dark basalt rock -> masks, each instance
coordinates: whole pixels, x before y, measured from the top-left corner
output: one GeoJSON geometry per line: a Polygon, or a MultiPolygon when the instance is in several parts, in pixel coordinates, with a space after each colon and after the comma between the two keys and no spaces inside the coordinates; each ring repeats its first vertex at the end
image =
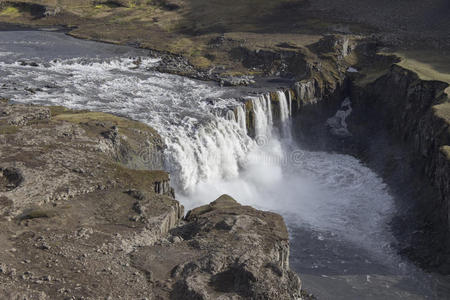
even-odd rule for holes
{"type": "Polygon", "coordinates": [[[11,167],[4,168],[0,167],[0,192],[9,191],[13,190],[18,187],[22,183],[24,179],[23,176],[19,170],[15,168],[9,168],[11,167]]]}

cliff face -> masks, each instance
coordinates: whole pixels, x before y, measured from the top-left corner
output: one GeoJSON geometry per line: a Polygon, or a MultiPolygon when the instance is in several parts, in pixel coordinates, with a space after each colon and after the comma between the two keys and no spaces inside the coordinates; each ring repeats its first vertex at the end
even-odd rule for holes
{"type": "Polygon", "coordinates": [[[242,206],[228,196],[223,196],[210,205],[190,212],[187,219],[183,221],[183,207],[176,201],[166,172],[156,170],[162,163],[161,159],[164,146],[160,137],[152,128],[137,122],[107,114],[68,110],[61,107],[44,107],[9,104],[2,100],[0,109],[0,299],[107,299],[292,299],[300,297],[300,279],[288,269],[289,245],[287,230],[282,218],[278,215],[242,206]]]}
{"type": "Polygon", "coordinates": [[[449,172],[447,150],[450,143],[450,126],[448,96],[443,92],[449,85],[438,81],[423,81],[414,73],[393,64],[388,73],[362,89],[354,87],[352,99],[356,111],[372,111],[379,117],[385,128],[402,143],[411,150],[411,161],[417,164],[419,171],[440,191],[437,199],[430,197],[424,200],[428,206],[435,208],[435,213],[441,220],[449,225],[449,190],[450,182],[448,178],[449,172]]]}
{"type": "Polygon", "coordinates": [[[293,135],[302,147],[314,150],[335,151],[356,156],[362,160],[383,178],[388,185],[390,191],[398,201],[399,213],[392,223],[392,228],[399,236],[399,250],[426,268],[438,270],[444,273],[449,272],[448,245],[450,228],[449,197],[450,183],[449,179],[450,107],[448,97],[445,91],[449,85],[443,82],[423,80],[415,73],[392,63],[398,62],[398,58],[376,54],[377,48],[373,43],[362,42],[357,48],[353,62],[340,55],[335,43],[335,67],[323,73],[317,71],[313,78],[295,83],[293,87],[285,92],[293,101],[293,135]],[[335,115],[345,97],[349,97],[352,110],[346,121],[350,134],[343,136],[336,136],[327,124],[327,120],[335,115]],[[358,72],[341,72],[351,61],[358,72]],[[342,75],[329,78],[330,70],[342,75]]]}

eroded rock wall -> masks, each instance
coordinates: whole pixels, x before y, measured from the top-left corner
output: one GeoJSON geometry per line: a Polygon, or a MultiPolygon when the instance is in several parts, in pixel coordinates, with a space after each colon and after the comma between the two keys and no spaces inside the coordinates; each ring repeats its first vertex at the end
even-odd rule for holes
{"type": "Polygon", "coordinates": [[[439,192],[438,200],[431,197],[422,200],[427,201],[430,206],[436,208],[438,217],[450,226],[448,205],[450,198],[448,191],[450,184],[448,177],[449,173],[446,148],[450,143],[450,134],[448,114],[448,97],[444,92],[448,85],[442,82],[421,80],[416,74],[397,65],[393,65],[388,73],[362,89],[357,87],[353,88],[352,102],[356,111],[369,113],[374,112],[386,129],[402,143],[411,150],[411,162],[416,163],[420,170],[439,192]]]}

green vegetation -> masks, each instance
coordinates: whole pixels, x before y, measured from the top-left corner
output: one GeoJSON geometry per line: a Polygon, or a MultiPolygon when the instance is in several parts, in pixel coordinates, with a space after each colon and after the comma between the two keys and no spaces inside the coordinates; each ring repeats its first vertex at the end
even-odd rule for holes
{"type": "Polygon", "coordinates": [[[78,124],[87,123],[91,121],[102,122],[107,122],[117,126],[123,129],[137,129],[149,131],[154,131],[153,129],[145,124],[122,117],[119,117],[111,114],[99,112],[76,112],[70,111],[70,113],[62,113],[58,114],[53,118],[56,120],[61,120],[70,122],[78,124]]]}
{"type": "Polygon", "coordinates": [[[21,14],[18,8],[12,6],[8,6],[1,10],[0,12],[0,16],[3,16],[13,18],[20,17],[21,15],[21,14]]]}
{"type": "MultiPolygon", "coordinates": [[[[120,0],[107,1],[77,0],[43,0],[21,0],[20,3],[35,4],[52,8],[59,7],[61,13],[45,18],[38,17],[22,12],[19,23],[27,25],[48,26],[66,24],[74,27],[70,34],[76,37],[123,44],[139,41],[141,47],[170,52],[177,55],[184,55],[195,68],[206,70],[212,67],[215,62],[220,62],[222,72],[239,72],[245,74],[249,72],[240,61],[233,59],[229,54],[231,49],[239,44],[250,49],[267,49],[277,51],[281,49],[275,45],[291,43],[294,48],[310,43],[319,37],[312,35],[298,34],[290,22],[285,21],[286,16],[282,9],[283,5],[294,3],[301,6],[302,0],[251,0],[247,1],[235,0],[225,1],[179,0],[174,1],[160,0],[138,0],[134,1],[120,0]],[[223,33],[234,43],[218,47],[210,47],[209,42],[223,33]],[[277,34],[273,33],[275,29],[268,20],[281,20],[276,27],[281,27],[277,34]]],[[[0,15],[0,22],[11,20],[12,9],[7,8],[8,15],[0,15]]]]}
{"type": "Polygon", "coordinates": [[[62,114],[71,114],[83,112],[84,111],[78,111],[72,110],[68,108],[61,106],[49,106],[50,112],[52,117],[55,116],[62,114]]]}

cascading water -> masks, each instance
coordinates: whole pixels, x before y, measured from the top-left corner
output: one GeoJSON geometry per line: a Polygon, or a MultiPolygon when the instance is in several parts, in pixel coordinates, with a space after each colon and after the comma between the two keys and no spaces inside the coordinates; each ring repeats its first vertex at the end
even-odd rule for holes
{"type": "Polygon", "coordinates": [[[247,134],[246,116],[244,109],[241,105],[240,105],[236,107],[237,114],[236,118],[239,125],[239,126],[244,133],[247,134]]]}
{"type": "Polygon", "coordinates": [[[268,124],[271,126],[273,126],[273,120],[272,107],[271,103],[270,96],[269,94],[265,94],[264,96],[263,94],[264,100],[264,101],[266,104],[267,111],[268,117],[268,124]]]}
{"type": "MultiPolygon", "coordinates": [[[[325,299],[421,299],[430,294],[429,290],[418,288],[425,280],[409,267],[405,269],[413,275],[405,275],[404,263],[388,247],[393,241],[387,225],[394,209],[393,201],[381,179],[352,156],[303,151],[292,141],[290,119],[292,111],[292,98],[283,91],[277,91],[277,102],[272,103],[270,95],[266,94],[248,99],[252,105],[246,105],[230,93],[230,89],[220,88],[210,84],[147,70],[158,63],[157,59],[128,59],[129,54],[135,55],[138,50],[71,39],[59,33],[1,32],[0,37],[0,72],[3,96],[9,97],[18,102],[65,106],[76,109],[84,109],[117,113],[149,124],[161,134],[167,146],[165,153],[167,170],[171,173],[172,183],[177,189],[177,197],[188,209],[211,201],[223,193],[228,193],[242,203],[283,214],[293,237],[292,264],[312,290],[325,299]],[[18,63],[20,59],[33,59],[39,66],[18,63]],[[247,133],[250,126],[254,126],[255,139],[250,138],[247,133]],[[273,124],[279,124],[281,134],[274,128],[273,124]],[[76,58],[76,53],[82,53],[86,58],[76,58]],[[404,286],[397,285],[400,281],[407,282],[404,286]],[[368,291],[375,296],[366,298],[368,291]],[[34,47],[31,53],[29,48],[31,42],[34,47]]],[[[315,101],[314,86],[310,81],[296,85],[296,92],[302,100],[315,101]]]]}
{"type": "Polygon", "coordinates": [[[269,102],[264,94],[263,96],[251,98],[255,121],[254,119],[255,134],[256,138],[264,139],[271,136],[272,125],[271,120],[271,113],[268,112],[270,105],[270,100],[269,102]]]}
{"type": "Polygon", "coordinates": [[[283,91],[277,91],[277,95],[279,103],[280,124],[282,132],[283,137],[289,140],[292,139],[291,135],[290,114],[290,110],[291,102],[287,100],[286,95],[283,91]]]}

